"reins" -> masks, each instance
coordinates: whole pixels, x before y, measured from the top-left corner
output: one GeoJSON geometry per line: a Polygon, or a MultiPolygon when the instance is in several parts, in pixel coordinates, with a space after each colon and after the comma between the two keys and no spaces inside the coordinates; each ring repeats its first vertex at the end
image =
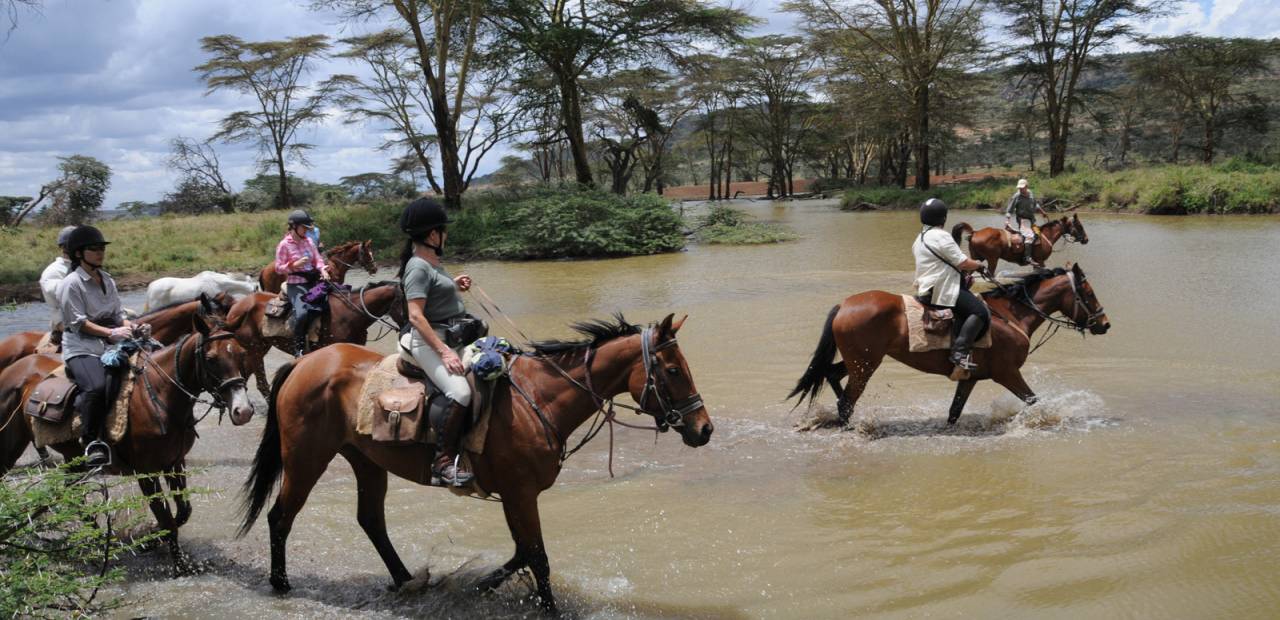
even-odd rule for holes
{"type": "Polygon", "coordinates": [[[196,373],[199,384],[193,393],[181,381],[181,361],[183,349],[193,334],[185,334],[174,347],[174,372],[171,377],[145,348],[139,351],[143,364],[137,370],[141,379],[154,406],[167,413],[169,409],[152,384],[145,371],[148,365],[194,403],[208,404],[206,411],[198,418],[193,417],[192,427],[199,424],[214,408],[219,410],[219,422],[228,405],[222,398],[221,391],[237,384],[244,385],[248,383],[244,375],[223,380],[216,386],[210,386],[207,380],[212,375],[204,361],[204,352],[206,343],[235,337],[231,332],[222,332],[208,337],[201,335],[197,341],[195,354],[196,373]],[[208,392],[212,396],[211,400],[200,399],[200,394],[208,392]]]}

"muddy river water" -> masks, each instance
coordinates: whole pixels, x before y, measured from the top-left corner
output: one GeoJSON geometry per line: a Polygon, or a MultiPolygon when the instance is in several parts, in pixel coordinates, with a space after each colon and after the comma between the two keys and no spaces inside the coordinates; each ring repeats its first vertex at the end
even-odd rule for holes
{"type": "MultiPolygon", "coordinates": [[[[1280,607],[1280,273],[1275,264],[1280,218],[1167,218],[1084,214],[1090,245],[1060,245],[1051,262],[1080,261],[1113,325],[1104,337],[1061,333],[1031,357],[1023,372],[1043,400],[1027,408],[994,383],[979,383],[958,426],[944,424],[953,385],[943,377],[921,375],[888,359],[873,379],[848,430],[799,433],[792,427],[806,416],[782,400],[807,363],[828,308],[848,294],[870,288],[904,292],[913,278],[910,244],[919,227],[913,213],[842,213],[829,201],[785,203],[741,203],[756,217],[785,223],[801,235],[795,242],[759,247],[692,246],[684,253],[613,260],[449,265],[454,273],[467,272],[530,334],[568,337],[567,322],[622,311],[635,323],[688,313],[680,343],[718,430],[705,448],[686,448],[676,435],[618,429],[613,479],[606,470],[607,440],[598,440],[568,462],[558,485],[541,496],[542,523],[561,607],[574,617],[836,618],[841,617],[1275,617],[1280,607]]],[[[500,507],[393,479],[386,503],[391,537],[411,571],[431,571],[430,586],[388,593],[389,576],[355,520],[355,482],[346,461],[335,459],[296,522],[290,541],[291,595],[275,596],[266,580],[269,562],[265,522],[243,539],[234,539],[237,495],[263,426],[259,415],[246,428],[204,423],[189,462],[200,470],[193,483],[206,489],[181,537],[207,570],[198,576],[170,579],[163,551],[133,560],[125,594],[140,601],[121,614],[178,617],[522,617],[534,613],[527,584],[515,580],[491,597],[471,595],[466,586],[508,558],[512,547],[500,507]]],[[[0,332],[37,328],[44,314],[28,307],[0,314],[0,332]]],[[[995,226],[996,214],[966,211],[951,218],[995,226]]],[[[828,411],[835,401],[828,391],[819,402],[828,411]]],[[[390,337],[375,346],[392,351],[390,337]]]]}

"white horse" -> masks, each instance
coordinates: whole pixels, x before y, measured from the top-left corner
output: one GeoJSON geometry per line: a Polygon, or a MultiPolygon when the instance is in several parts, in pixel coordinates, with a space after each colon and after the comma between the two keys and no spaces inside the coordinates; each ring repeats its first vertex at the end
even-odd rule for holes
{"type": "Polygon", "coordinates": [[[212,271],[205,271],[189,278],[166,277],[155,280],[148,285],[146,307],[147,311],[176,303],[188,301],[197,298],[202,292],[210,298],[220,292],[224,292],[234,297],[247,295],[256,291],[259,284],[248,274],[225,274],[212,271]]]}

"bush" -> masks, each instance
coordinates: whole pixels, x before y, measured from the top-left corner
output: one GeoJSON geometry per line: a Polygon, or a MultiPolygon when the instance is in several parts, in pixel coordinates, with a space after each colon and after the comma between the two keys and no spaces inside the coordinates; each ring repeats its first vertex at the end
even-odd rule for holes
{"type": "Polygon", "coordinates": [[[699,218],[698,237],[703,243],[730,245],[749,245],[775,243],[792,240],[797,236],[785,227],[778,224],[752,222],[744,212],[724,205],[712,205],[706,215],[699,218]]]}
{"type": "Polygon", "coordinates": [[[98,615],[125,605],[120,598],[100,596],[102,586],[122,580],[124,571],[114,563],[122,554],[134,553],[161,536],[163,531],[122,541],[111,533],[133,528],[149,517],[146,496],[124,493],[124,486],[136,484],[136,477],[116,477],[107,482],[89,474],[73,472],[66,463],[56,468],[8,474],[0,485],[0,617],[70,617],[98,615]],[[118,498],[107,499],[108,493],[118,498]],[[119,518],[122,513],[132,517],[119,518]]]}

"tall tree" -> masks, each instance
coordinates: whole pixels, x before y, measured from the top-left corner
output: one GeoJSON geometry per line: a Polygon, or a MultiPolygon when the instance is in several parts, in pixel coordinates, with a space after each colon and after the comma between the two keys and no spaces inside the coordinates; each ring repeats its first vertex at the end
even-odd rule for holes
{"type": "Polygon", "coordinates": [[[13,212],[7,225],[18,226],[39,205],[46,199],[50,199],[50,203],[43,213],[43,219],[50,223],[75,224],[89,221],[101,207],[110,186],[111,170],[106,164],[91,156],[73,155],[59,158],[60,177],[42,186],[37,196],[13,212]]]}
{"type": "Polygon", "coordinates": [[[170,141],[171,150],[167,164],[170,169],[179,173],[181,178],[177,195],[200,195],[202,200],[214,198],[213,204],[225,213],[235,212],[234,193],[230,185],[221,172],[219,159],[216,152],[208,142],[203,142],[180,136],[170,141]]]}
{"type": "Polygon", "coordinates": [[[1167,2],[1163,0],[990,0],[1009,20],[1010,52],[1016,60],[1010,71],[1025,78],[1039,92],[1049,139],[1049,172],[1052,177],[1064,171],[1074,111],[1078,103],[1077,89],[1083,72],[1095,63],[1098,53],[1119,40],[1131,35],[1141,18],[1157,13],[1167,2]]]}
{"type": "Polygon", "coordinates": [[[815,77],[814,71],[815,59],[799,37],[770,35],[747,40],[737,51],[745,66],[746,110],[752,122],[750,134],[764,152],[770,168],[769,177],[768,196],[781,198],[791,194],[791,165],[795,159],[800,138],[807,127],[809,91],[815,77]]]}
{"type": "Polygon", "coordinates": [[[842,57],[844,67],[866,81],[895,85],[906,106],[911,110],[911,136],[916,165],[915,186],[923,190],[930,187],[930,143],[938,142],[930,134],[930,117],[937,104],[930,99],[947,81],[960,79],[982,59],[981,19],[984,2],[977,0],[792,0],[785,5],[804,16],[806,28],[815,38],[821,49],[842,57]]]}
{"type": "Polygon", "coordinates": [[[687,57],[683,63],[689,87],[687,97],[698,106],[700,116],[695,127],[705,146],[708,160],[708,200],[729,198],[732,179],[734,139],[740,129],[739,104],[745,95],[743,80],[745,69],[741,61],[731,55],[700,54],[687,57]]]}
{"type": "Polygon", "coordinates": [[[611,68],[664,56],[675,58],[697,40],[732,40],[752,20],[740,11],[712,5],[708,0],[492,0],[486,18],[502,32],[501,43],[509,46],[513,55],[522,59],[527,70],[549,72],[555,81],[559,97],[560,119],[573,161],[577,182],[587,185],[594,184],[584,130],[582,78],[594,71],[608,72],[611,68]]]}
{"type": "Polygon", "coordinates": [[[424,159],[423,164],[432,187],[443,194],[446,207],[461,207],[461,198],[482,158],[493,146],[509,137],[508,130],[513,126],[508,110],[494,102],[506,101],[498,95],[510,65],[494,58],[500,47],[489,44],[485,18],[493,3],[483,0],[315,0],[312,5],[339,9],[352,21],[375,19],[396,23],[394,30],[371,36],[345,40],[351,47],[346,55],[364,60],[374,70],[376,81],[365,84],[364,93],[373,96],[374,107],[365,111],[381,110],[387,114],[376,115],[401,131],[408,145],[422,159],[423,131],[411,131],[402,118],[402,107],[425,107],[433,122],[435,147],[439,153],[441,184],[432,183],[433,171],[424,159]],[[398,49],[404,44],[411,50],[419,73],[412,80],[403,74],[403,57],[398,49]],[[401,101],[404,87],[412,87],[423,95],[424,101],[401,101]]]}
{"type": "Polygon", "coordinates": [[[1242,125],[1265,131],[1266,119],[1261,103],[1255,95],[1241,92],[1240,86],[1250,78],[1270,71],[1268,61],[1277,54],[1276,42],[1253,39],[1207,37],[1193,35],[1143,38],[1142,43],[1153,46],[1156,50],[1135,60],[1136,73],[1143,81],[1175,95],[1202,125],[1201,159],[1205,164],[1213,161],[1220,135],[1225,128],[1234,125],[1242,125]]]}
{"type": "Polygon", "coordinates": [[[291,206],[286,168],[290,160],[306,165],[305,152],[313,146],[298,140],[298,130],[325,118],[324,108],[335,96],[335,91],[322,83],[304,96],[308,89],[301,82],[315,60],[325,57],[330,47],[327,37],[320,35],[295,37],[279,41],[247,42],[235,36],[226,34],[201,38],[202,50],[210,56],[209,60],[195,68],[206,85],[206,94],[226,90],[254,96],[257,109],[236,111],[225,117],[212,140],[253,143],[259,148],[259,164],[262,169],[276,168],[282,208],[291,206]]]}

